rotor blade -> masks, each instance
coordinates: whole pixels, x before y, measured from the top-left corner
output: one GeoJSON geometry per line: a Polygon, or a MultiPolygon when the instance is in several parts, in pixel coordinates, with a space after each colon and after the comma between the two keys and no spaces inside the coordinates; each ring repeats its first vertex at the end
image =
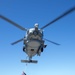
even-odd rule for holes
{"type": "Polygon", "coordinates": [[[74,7],[63,13],[63,14],[56,18],[52,21],[47,24],[40,29],[43,29],[50,25],[58,20],[71,13],[74,11],[75,11],[75,5],[74,7]]]}
{"type": "Polygon", "coordinates": [[[24,38],[23,38],[19,40],[18,40],[15,42],[11,43],[11,45],[17,44],[19,42],[23,41],[24,38]]]}
{"type": "Polygon", "coordinates": [[[57,43],[44,38],[44,40],[45,40],[56,45],[61,45],[57,43]]]}
{"type": "Polygon", "coordinates": [[[1,15],[0,14],[0,18],[1,18],[7,21],[13,25],[17,27],[22,30],[26,31],[28,30],[24,28],[18,24],[5,17],[1,15]]]}

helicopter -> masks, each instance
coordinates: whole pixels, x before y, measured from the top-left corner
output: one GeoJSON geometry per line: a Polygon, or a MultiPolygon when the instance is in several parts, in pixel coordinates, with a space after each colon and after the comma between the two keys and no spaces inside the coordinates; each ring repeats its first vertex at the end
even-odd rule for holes
{"type": "Polygon", "coordinates": [[[45,38],[43,38],[44,33],[43,35],[43,29],[51,25],[55,22],[67,15],[71,13],[75,10],[75,6],[73,7],[62,14],[50,22],[43,26],[44,27],[39,28],[39,24],[37,22],[34,26],[34,28],[30,28],[30,29],[25,28],[18,24],[9,19],[2,15],[0,15],[0,19],[1,18],[5,20],[18,28],[24,31],[26,31],[26,34],[23,39],[22,37],[21,39],[16,41],[10,44],[12,45],[17,44],[19,42],[23,41],[24,46],[23,47],[23,51],[28,55],[29,59],[30,60],[21,60],[21,62],[28,63],[35,63],[39,62],[36,60],[32,60],[32,57],[36,55],[39,56],[40,56],[44,49],[45,47],[46,49],[47,44],[46,46],[45,41],[47,41],[56,45],[61,45],[57,43],[52,41],[45,38]]]}

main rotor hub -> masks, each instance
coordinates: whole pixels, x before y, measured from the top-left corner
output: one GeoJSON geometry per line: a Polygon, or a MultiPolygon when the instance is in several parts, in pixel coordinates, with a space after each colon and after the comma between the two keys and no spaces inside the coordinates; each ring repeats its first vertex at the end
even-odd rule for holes
{"type": "Polygon", "coordinates": [[[39,24],[37,23],[35,23],[34,27],[37,28],[39,27],[39,24]]]}

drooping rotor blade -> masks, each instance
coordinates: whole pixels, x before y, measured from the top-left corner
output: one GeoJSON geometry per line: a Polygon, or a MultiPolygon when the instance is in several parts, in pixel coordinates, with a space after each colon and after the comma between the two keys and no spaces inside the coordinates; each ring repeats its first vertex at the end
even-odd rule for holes
{"type": "Polygon", "coordinates": [[[23,41],[24,38],[21,39],[16,41],[10,44],[12,45],[16,44],[22,41],[23,41]]]}
{"type": "Polygon", "coordinates": [[[63,14],[56,18],[52,21],[47,24],[40,29],[43,29],[50,25],[58,20],[71,13],[74,11],[75,11],[75,5],[74,7],[63,13],[63,14]]]}
{"type": "Polygon", "coordinates": [[[22,30],[26,31],[28,30],[24,28],[18,24],[5,17],[1,15],[0,14],[0,18],[1,18],[7,21],[13,25],[17,27],[22,30]]]}
{"type": "Polygon", "coordinates": [[[61,45],[57,43],[44,38],[44,40],[45,40],[56,45],[61,45]]]}

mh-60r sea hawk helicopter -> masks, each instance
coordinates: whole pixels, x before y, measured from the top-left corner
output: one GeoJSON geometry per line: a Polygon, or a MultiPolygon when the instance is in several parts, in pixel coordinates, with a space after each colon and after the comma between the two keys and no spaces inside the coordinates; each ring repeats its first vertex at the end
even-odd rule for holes
{"type": "Polygon", "coordinates": [[[24,43],[23,51],[28,55],[29,59],[30,60],[21,60],[22,62],[31,63],[37,63],[37,60],[32,60],[32,57],[36,55],[39,55],[39,57],[42,51],[43,53],[43,49],[46,48],[47,45],[45,45],[45,40],[54,44],[59,45],[61,44],[59,44],[54,42],[46,39],[44,38],[43,37],[43,29],[47,27],[58,20],[65,16],[69,14],[75,10],[75,7],[74,7],[70,9],[58,17],[56,18],[52,21],[47,24],[41,28],[40,29],[38,24],[37,22],[34,26],[34,28],[27,29],[22,27],[22,26],[19,25],[5,17],[1,15],[0,14],[0,18],[1,18],[9,22],[13,25],[22,30],[26,31],[26,33],[25,37],[17,41],[12,43],[12,45],[13,45],[19,42],[23,41],[24,43]]]}

